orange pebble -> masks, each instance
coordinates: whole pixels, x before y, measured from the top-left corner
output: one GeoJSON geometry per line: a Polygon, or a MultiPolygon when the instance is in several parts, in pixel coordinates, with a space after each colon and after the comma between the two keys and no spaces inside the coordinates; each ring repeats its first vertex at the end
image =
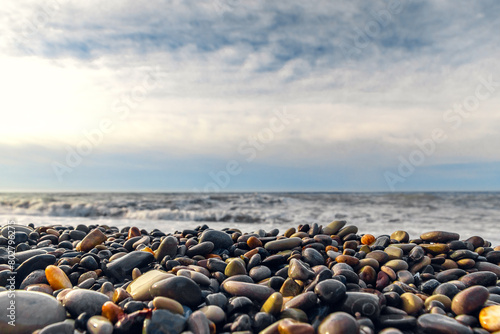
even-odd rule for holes
{"type": "Polygon", "coordinates": [[[124,311],[117,305],[111,301],[108,301],[103,304],[102,309],[102,316],[106,317],[109,320],[113,323],[117,322],[119,320],[124,316],[124,311]]]}
{"type": "Polygon", "coordinates": [[[373,235],[369,234],[365,234],[361,239],[361,243],[364,245],[368,245],[372,244],[375,240],[375,237],[373,235]]]}
{"type": "Polygon", "coordinates": [[[128,235],[128,239],[138,236],[141,236],[141,234],[140,230],[136,227],[131,227],[129,230],[128,235]]]}
{"type": "Polygon", "coordinates": [[[249,259],[254,255],[258,253],[258,249],[253,249],[249,251],[244,254],[244,258],[245,257],[249,259]]]}
{"type": "Polygon", "coordinates": [[[216,258],[221,259],[221,257],[219,255],[215,254],[209,254],[205,255],[205,258],[209,259],[210,258],[216,258]]]}
{"type": "Polygon", "coordinates": [[[325,251],[329,251],[331,250],[337,252],[338,250],[338,248],[334,246],[329,245],[329,247],[328,245],[325,249],[325,251]]]}
{"type": "Polygon", "coordinates": [[[149,252],[154,255],[154,251],[149,247],[144,247],[146,248],[141,249],[141,251],[149,252]]]}
{"type": "Polygon", "coordinates": [[[46,267],[45,272],[46,277],[51,287],[54,291],[56,290],[68,288],[72,288],[72,285],[69,279],[65,273],[59,267],[52,265],[50,265],[46,267]]]}
{"type": "Polygon", "coordinates": [[[247,245],[252,249],[259,247],[262,247],[262,242],[257,238],[258,237],[252,236],[247,240],[247,245]]]}

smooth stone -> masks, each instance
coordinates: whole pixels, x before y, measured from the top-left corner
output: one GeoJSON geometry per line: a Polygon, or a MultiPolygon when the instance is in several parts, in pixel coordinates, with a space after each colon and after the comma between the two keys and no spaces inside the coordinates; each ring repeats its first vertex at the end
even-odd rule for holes
{"type": "Polygon", "coordinates": [[[500,305],[493,305],[484,308],[480,311],[479,316],[479,322],[483,328],[491,332],[495,332],[500,331],[500,305]]]}
{"type": "Polygon", "coordinates": [[[269,313],[270,314],[276,315],[281,311],[283,304],[283,298],[282,294],[278,292],[274,292],[274,293],[270,295],[261,308],[261,312],[269,313]]]}
{"type": "Polygon", "coordinates": [[[158,296],[153,299],[153,306],[158,309],[165,309],[177,314],[183,315],[184,313],[183,307],[180,303],[173,299],[166,297],[158,296]]]}
{"type": "Polygon", "coordinates": [[[349,313],[353,315],[358,313],[362,316],[367,317],[374,321],[379,317],[380,313],[380,299],[375,295],[370,293],[360,292],[346,292],[346,298],[342,306],[341,310],[349,313]]]}
{"type": "Polygon", "coordinates": [[[300,322],[308,322],[308,317],[304,310],[292,308],[289,308],[284,310],[279,314],[280,319],[290,318],[296,320],[300,322]]]}
{"type": "Polygon", "coordinates": [[[444,306],[445,307],[445,311],[447,311],[451,310],[452,301],[447,295],[439,294],[435,294],[425,299],[424,306],[425,308],[429,307],[430,303],[434,300],[441,302],[444,306]]]}
{"type": "Polygon", "coordinates": [[[93,315],[95,316],[90,317],[88,321],[87,322],[87,330],[89,334],[112,334],[113,332],[113,324],[106,318],[102,316],[98,315],[93,315]]]}
{"type": "Polygon", "coordinates": [[[349,234],[356,234],[358,231],[358,227],[354,225],[348,225],[344,227],[338,232],[336,234],[339,238],[343,238],[349,234]]]}
{"type": "Polygon", "coordinates": [[[75,321],[70,319],[67,319],[67,320],[49,325],[43,328],[38,334],[73,334],[75,330],[75,321]]]}
{"type": "Polygon", "coordinates": [[[150,322],[144,324],[145,330],[144,332],[150,334],[178,334],[182,333],[186,325],[186,318],[178,314],[175,314],[167,310],[153,310],[150,322]]]}
{"type": "Polygon", "coordinates": [[[283,295],[283,297],[292,297],[297,295],[302,291],[302,287],[294,280],[291,278],[287,278],[283,283],[281,287],[279,292],[283,295]]]}
{"type": "Polygon", "coordinates": [[[278,326],[278,330],[280,334],[314,334],[315,332],[314,327],[311,325],[306,323],[302,323],[291,319],[283,319],[279,321],[278,326]]]}
{"type": "Polygon", "coordinates": [[[213,243],[216,250],[217,249],[227,249],[233,245],[233,241],[230,235],[227,233],[221,231],[213,230],[205,230],[201,235],[200,240],[198,241],[202,242],[209,241],[213,243]]]}
{"type": "Polygon", "coordinates": [[[64,297],[62,301],[63,305],[66,309],[72,316],[74,318],[78,317],[81,313],[86,312],[89,316],[100,315],[101,313],[103,304],[111,299],[106,295],[96,291],[81,289],[76,289],[68,292],[64,297]]]}
{"type": "Polygon", "coordinates": [[[250,268],[249,275],[254,281],[258,282],[264,279],[271,277],[272,273],[270,269],[266,266],[265,266],[259,265],[261,266],[256,266],[251,269],[250,268]]]}
{"type": "Polygon", "coordinates": [[[328,315],[321,323],[318,328],[318,334],[359,334],[359,325],[354,317],[347,313],[343,312],[335,312],[328,315]]]}
{"type": "Polygon", "coordinates": [[[307,263],[312,267],[319,265],[323,265],[325,261],[322,254],[317,250],[313,248],[306,248],[302,253],[303,260],[307,263]]]}
{"type": "Polygon", "coordinates": [[[79,251],[87,252],[89,251],[96,246],[104,242],[107,238],[105,234],[98,228],[96,228],[87,234],[83,240],[82,239],[78,245],[77,244],[76,250],[79,251]]]}
{"type": "Polygon", "coordinates": [[[495,285],[497,281],[497,276],[495,273],[486,271],[481,271],[479,272],[471,273],[463,276],[458,280],[463,283],[466,287],[470,287],[476,285],[480,285],[486,287],[495,285]]]}
{"type": "Polygon", "coordinates": [[[17,274],[16,275],[16,288],[20,288],[19,287],[21,283],[28,275],[36,270],[43,269],[44,271],[47,266],[52,265],[56,263],[56,256],[49,254],[39,254],[41,255],[36,255],[28,259],[21,264],[16,270],[17,274]]]}
{"type": "Polygon", "coordinates": [[[194,308],[200,304],[202,300],[202,295],[200,287],[192,279],[182,276],[175,276],[161,280],[153,284],[150,289],[150,293],[152,297],[160,296],[167,297],[175,300],[184,305],[194,308]]]}
{"type": "Polygon", "coordinates": [[[420,244],[420,248],[421,246],[425,251],[434,255],[442,254],[446,254],[449,252],[449,248],[448,244],[444,243],[436,243],[432,244],[420,244]]]}
{"type": "Polygon", "coordinates": [[[114,261],[109,263],[105,266],[104,271],[108,276],[120,281],[126,276],[131,275],[133,268],[141,268],[154,261],[154,257],[151,253],[143,251],[132,251],[126,255],[114,261]]]}
{"type": "Polygon", "coordinates": [[[177,272],[177,276],[183,276],[187,277],[191,279],[198,284],[204,286],[209,286],[210,284],[210,280],[206,275],[201,273],[202,272],[198,272],[191,270],[186,269],[182,269],[178,271],[177,272]]]}
{"type": "Polygon", "coordinates": [[[205,255],[211,253],[214,248],[215,247],[213,242],[209,241],[205,241],[191,247],[186,251],[186,255],[190,257],[192,257],[196,255],[205,255]]]}
{"type": "Polygon", "coordinates": [[[467,274],[466,270],[455,268],[453,269],[448,269],[438,273],[435,278],[441,283],[448,282],[453,280],[457,280],[461,277],[467,274]]]}
{"type": "Polygon", "coordinates": [[[34,284],[48,284],[48,282],[45,275],[45,270],[35,270],[26,277],[22,282],[19,289],[23,289],[28,286],[34,284]]]}
{"type": "Polygon", "coordinates": [[[320,300],[324,303],[332,305],[340,301],[345,297],[346,291],[346,286],[341,282],[337,280],[333,279],[328,279],[318,283],[315,287],[314,291],[318,296],[320,300]]]}
{"type": "Polygon", "coordinates": [[[285,303],[283,307],[285,309],[292,308],[301,309],[305,311],[309,311],[308,310],[313,308],[317,303],[317,296],[314,292],[310,291],[298,295],[294,297],[290,300],[285,303]]]}
{"type": "Polygon", "coordinates": [[[85,232],[78,230],[73,230],[69,232],[69,235],[72,240],[83,240],[85,238],[86,234],[85,232]]]}
{"type": "Polygon", "coordinates": [[[99,268],[99,264],[93,256],[84,256],[86,257],[82,258],[79,264],[82,267],[86,269],[91,271],[95,270],[99,268]]]}
{"type": "Polygon", "coordinates": [[[392,269],[396,272],[400,270],[407,270],[409,267],[407,262],[403,260],[395,259],[394,260],[390,260],[383,265],[392,269]]]}
{"type": "Polygon", "coordinates": [[[391,246],[389,246],[384,249],[384,252],[389,255],[389,260],[401,259],[402,258],[404,253],[402,249],[397,247],[391,246]]]}
{"type": "Polygon", "coordinates": [[[436,314],[425,314],[420,316],[417,320],[417,325],[420,331],[424,333],[433,334],[474,334],[471,328],[463,325],[454,319],[444,315],[436,314]]]}
{"type": "Polygon", "coordinates": [[[476,262],[475,267],[476,269],[477,267],[478,271],[487,271],[492,272],[496,274],[498,279],[500,279],[500,266],[497,265],[492,263],[486,262],[476,262]]]}
{"type": "Polygon", "coordinates": [[[269,251],[279,251],[292,249],[292,248],[300,246],[302,242],[302,239],[297,237],[293,237],[291,238],[285,238],[268,242],[264,245],[264,248],[269,251]]]}
{"type": "Polygon", "coordinates": [[[266,286],[261,285],[242,282],[234,281],[225,281],[221,286],[224,290],[231,295],[236,296],[245,296],[251,299],[260,301],[264,301],[276,291],[266,286]]]}
{"type": "Polygon", "coordinates": [[[226,310],[228,315],[231,315],[235,313],[247,313],[253,308],[254,304],[254,303],[250,298],[242,296],[238,297],[232,297],[229,301],[226,310]]]}
{"type": "Polygon", "coordinates": [[[208,295],[205,300],[206,304],[209,305],[215,305],[223,309],[225,309],[228,302],[228,300],[226,296],[222,293],[215,293],[208,295]]]}
{"type": "Polygon", "coordinates": [[[52,265],[50,265],[46,267],[45,271],[45,275],[48,282],[53,290],[57,290],[61,289],[72,288],[72,284],[69,279],[67,275],[59,267],[52,265]]]}
{"type": "Polygon", "coordinates": [[[407,243],[410,239],[410,238],[409,234],[405,231],[403,231],[399,230],[394,232],[390,235],[390,239],[393,239],[398,241],[402,243],[407,243]]]}
{"type": "Polygon", "coordinates": [[[78,278],[78,282],[77,283],[79,284],[89,279],[92,279],[97,280],[98,278],[98,276],[96,272],[94,271],[89,271],[84,273],[78,278]]]}
{"type": "Polygon", "coordinates": [[[242,314],[237,317],[232,324],[230,328],[231,332],[236,333],[234,332],[239,332],[250,331],[251,329],[251,320],[248,314],[242,314]]]}
{"type": "Polygon", "coordinates": [[[407,315],[401,314],[384,314],[379,317],[379,322],[380,326],[384,328],[391,327],[402,329],[412,329],[416,327],[417,321],[415,317],[407,315]]]}
{"type": "Polygon", "coordinates": [[[410,252],[409,255],[410,259],[417,262],[421,260],[425,255],[425,252],[423,248],[419,246],[415,246],[410,252]]]}
{"type": "Polygon", "coordinates": [[[9,233],[16,232],[23,232],[29,235],[33,230],[31,227],[17,224],[9,224],[1,228],[0,232],[3,237],[7,238],[9,237],[9,233]]]}
{"type": "Polygon", "coordinates": [[[359,279],[363,281],[367,284],[372,284],[376,283],[377,276],[377,272],[376,271],[373,267],[369,266],[363,266],[359,271],[358,273],[359,279]]]}
{"type": "Polygon", "coordinates": [[[239,275],[247,275],[247,271],[244,262],[240,259],[233,259],[233,260],[229,262],[225,269],[224,274],[229,277],[239,275]]]}
{"type": "Polygon", "coordinates": [[[372,258],[376,260],[381,264],[382,264],[388,261],[389,259],[389,255],[384,252],[380,250],[376,250],[371,252],[366,255],[366,258],[372,258]]]}
{"type": "Polygon", "coordinates": [[[297,259],[293,258],[292,258],[289,265],[288,270],[288,276],[293,279],[296,279],[304,281],[308,279],[312,278],[315,276],[314,272],[307,267],[303,262],[297,259]]]}
{"type": "Polygon", "coordinates": [[[12,296],[12,291],[8,291],[0,292],[0,307],[2,314],[0,318],[0,332],[16,334],[21,333],[30,333],[38,329],[44,328],[49,325],[63,321],[66,317],[66,312],[63,306],[52,296],[44,293],[19,290],[15,290],[15,299],[12,296]],[[12,318],[10,318],[11,311],[9,311],[9,307],[12,307],[11,300],[15,300],[15,311],[12,318]],[[9,322],[15,319],[15,326],[9,325],[9,322]]]}
{"type": "Polygon", "coordinates": [[[322,230],[323,234],[329,235],[333,235],[337,233],[339,231],[346,225],[346,221],[342,220],[343,221],[340,221],[337,220],[330,223],[324,227],[323,228],[322,230]]]}
{"type": "Polygon", "coordinates": [[[209,323],[208,319],[204,313],[198,310],[198,311],[193,312],[189,317],[187,321],[188,328],[192,333],[199,334],[210,334],[210,330],[209,323]]]}
{"type": "Polygon", "coordinates": [[[209,305],[204,307],[203,307],[199,310],[204,313],[209,320],[213,322],[217,325],[223,323],[226,319],[226,315],[223,309],[218,306],[214,305],[209,305]]]}
{"type": "Polygon", "coordinates": [[[408,293],[404,293],[400,296],[402,303],[402,308],[407,314],[411,315],[415,315],[419,313],[422,309],[424,306],[424,301],[420,298],[414,294],[412,293],[406,292],[408,293]]]}
{"type": "Polygon", "coordinates": [[[457,294],[460,292],[460,291],[456,285],[446,282],[448,283],[443,283],[434,290],[433,294],[436,295],[445,295],[451,299],[457,294]]]}
{"type": "Polygon", "coordinates": [[[456,233],[443,231],[430,231],[432,232],[427,232],[420,235],[420,239],[424,241],[436,243],[446,243],[455,240],[459,240],[460,236],[456,233]]]}
{"type": "Polygon", "coordinates": [[[489,295],[489,290],[482,286],[472,286],[460,292],[453,298],[451,308],[453,312],[457,315],[466,314],[470,314],[477,310],[481,308],[488,299],[489,295]]]}
{"type": "Polygon", "coordinates": [[[32,257],[36,255],[45,254],[47,253],[47,251],[42,249],[30,249],[32,250],[28,250],[20,252],[16,252],[15,255],[16,260],[20,263],[21,263],[32,257]]]}

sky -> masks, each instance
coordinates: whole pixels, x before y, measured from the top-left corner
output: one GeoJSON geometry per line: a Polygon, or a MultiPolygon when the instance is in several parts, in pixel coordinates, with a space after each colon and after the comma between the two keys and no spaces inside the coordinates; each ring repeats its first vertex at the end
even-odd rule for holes
{"type": "Polygon", "coordinates": [[[0,91],[0,191],[413,191],[500,191],[500,38],[500,3],[496,1],[424,1],[410,0],[368,1],[244,1],[240,0],[188,1],[87,1],[53,0],[42,1],[4,0],[0,9],[0,91]]]}

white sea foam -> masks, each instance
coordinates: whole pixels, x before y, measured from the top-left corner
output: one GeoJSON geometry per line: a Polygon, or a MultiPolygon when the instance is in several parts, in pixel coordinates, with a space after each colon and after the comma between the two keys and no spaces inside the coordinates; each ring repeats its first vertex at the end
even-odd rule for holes
{"type": "Polygon", "coordinates": [[[135,225],[145,229],[159,228],[166,231],[173,231],[204,224],[214,228],[237,227],[248,233],[260,228],[266,229],[279,228],[282,232],[289,227],[307,223],[326,224],[335,219],[343,219],[359,227],[360,233],[387,234],[399,229],[408,231],[412,237],[418,237],[423,231],[440,230],[457,231],[463,239],[473,235],[483,236],[496,245],[500,243],[498,220],[500,216],[500,193],[406,193],[402,194],[388,193],[255,193],[209,194],[183,193],[175,194],[107,193],[78,194],[0,194],[0,225],[6,224],[8,219],[13,218],[21,223],[75,225],[80,223],[113,225],[120,227],[135,225]]]}

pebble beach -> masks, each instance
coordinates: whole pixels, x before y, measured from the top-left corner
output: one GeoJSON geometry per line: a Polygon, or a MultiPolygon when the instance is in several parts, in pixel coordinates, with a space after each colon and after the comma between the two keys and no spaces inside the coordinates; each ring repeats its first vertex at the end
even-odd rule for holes
{"type": "Polygon", "coordinates": [[[500,246],[490,243],[488,236],[470,235],[462,236],[454,231],[429,231],[416,236],[402,230],[377,235],[363,233],[362,228],[343,220],[335,220],[331,223],[290,226],[287,230],[259,229],[251,232],[233,228],[213,229],[204,224],[175,231],[147,230],[133,226],[120,228],[101,224],[57,225],[10,224],[2,227],[0,241],[0,333],[265,333],[364,333],[492,333],[500,331],[500,246]]]}

